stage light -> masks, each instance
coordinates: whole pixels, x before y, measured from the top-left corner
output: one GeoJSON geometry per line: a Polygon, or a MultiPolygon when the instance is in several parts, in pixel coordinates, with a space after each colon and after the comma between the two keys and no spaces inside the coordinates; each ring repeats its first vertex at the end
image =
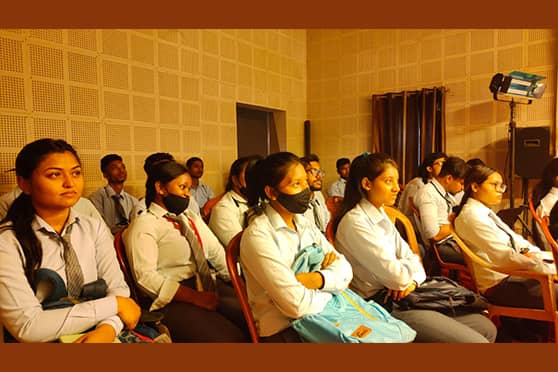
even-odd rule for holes
{"type": "Polygon", "coordinates": [[[498,95],[518,96],[528,99],[540,99],[544,93],[546,85],[543,81],[545,77],[529,73],[513,71],[507,75],[500,73],[495,74],[492,79],[489,86],[490,91],[492,92],[495,100],[498,100],[498,95]]]}
{"type": "MultiPolygon", "coordinates": [[[[546,77],[524,72],[514,71],[506,75],[499,73],[495,74],[490,82],[489,89],[493,94],[494,100],[508,102],[510,109],[510,119],[508,133],[508,153],[509,165],[508,180],[510,200],[510,208],[514,208],[514,195],[513,191],[514,187],[515,167],[516,150],[515,145],[516,128],[515,115],[515,109],[517,104],[522,104],[529,105],[534,101],[532,100],[541,98],[547,85],[541,81],[546,77]]],[[[528,187],[528,180],[524,179],[524,194],[527,195],[526,191],[528,187]]]]}

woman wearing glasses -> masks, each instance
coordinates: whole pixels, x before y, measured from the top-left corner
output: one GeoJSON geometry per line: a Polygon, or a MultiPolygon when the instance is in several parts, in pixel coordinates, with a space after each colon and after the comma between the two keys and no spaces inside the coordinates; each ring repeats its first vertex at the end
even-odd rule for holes
{"type": "MultiPolygon", "coordinates": [[[[530,243],[507,226],[489,207],[499,205],[507,186],[503,182],[502,175],[492,168],[485,166],[476,166],[471,168],[465,178],[465,193],[455,220],[455,229],[457,234],[469,247],[476,254],[495,266],[511,270],[527,270],[545,272],[550,270],[539,257],[537,253],[541,250],[530,243]]],[[[542,308],[543,304],[540,286],[538,280],[509,276],[474,264],[474,268],[477,279],[478,290],[493,304],[497,305],[542,308]]],[[[558,296],[558,287],[555,283],[555,290],[558,296]]]]}

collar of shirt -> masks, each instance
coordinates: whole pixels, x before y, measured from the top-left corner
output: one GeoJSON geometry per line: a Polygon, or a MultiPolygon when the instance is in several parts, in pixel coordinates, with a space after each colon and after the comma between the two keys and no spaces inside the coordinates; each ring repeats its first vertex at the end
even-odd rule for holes
{"type": "Polygon", "coordinates": [[[159,218],[163,218],[166,214],[169,214],[174,216],[174,214],[165,209],[156,203],[152,201],[147,210],[150,213],[154,215],[159,218]]]}
{"type": "Polygon", "coordinates": [[[558,187],[552,187],[549,191],[548,193],[554,195],[558,197],[558,187]]]}
{"type": "Polygon", "coordinates": [[[228,191],[230,192],[231,198],[238,202],[238,203],[245,204],[247,205],[247,201],[240,195],[233,190],[228,191]]]}
{"type": "MultiPolygon", "coordinates": [[[[35,217],[32,223],[32,227],[34,231],[38,231],[43,228],[49,232],[58,233],[43,219],[39,215],[35,214],[35,217]]],[[[60,235],[63,236],[69,226],[75,223],[79,223],[79,218],[76,214],[76,212],[71,209],[70,210],[67,222],[64,227],[60,235]]]]}
{"type": "MultiPolygon", "coordinates": [[[[481,202],[471,197],[467,201],[464,207],[466,209],[483,219],[487,220],[492,226],[498,227],[497,222],[499,218],[495,212],[490,208],[481,202]],[[495,217],[491,217],[492,214],[495,217]]],[[[508,229],[507,225],[502,221],[501,226],[507,231],[511,231],[511,229],[508,229]]]]}
{"type": "Polygon", "coordinates": [[[107,184],[104,189],[105,189],[105,191],[109,197],[110,198],[111,198],[115,195],[118,195],[122,200],[123,196],[124,190],[119,194],[117,194],[111,186],[107,184]]]}
{"type": "Polygon", "coordinates": [[[359,202],[359,206],[361,207],[372,223],[379,226],[387,232],[390,232],[389,226],[393,225],[385,213],[382,206],[382,208],[378,208],[372,204],[369,200],[364,198],[359,202]]]}
{"type": "MultiPolygon", "coordinates": [[[[266,203],[265,208],[265,212],[274,230],[287,229],[293,231],[290,227],[289,228],[283,219],[275,209],[268,203],[266,203]]],[[[296,226],[299,233],[306,229],[310,224],[309,220],[305,219],[302,214],[295,214],[294,218],[294,222],[296,226]]]]}
{"type": "Polygon", "coordinates": [[[436,190],[441,196],[445,198],[447,196],[445,195],[450,195],[436,178],[432,178],[431,180],[430,178],[430,182],[436,190]]]}
{"type": "Polygon", "coordinates": [[[454,196],[445,189],[436,178],[431,178],[430,182],[435,189],[440,195],[440,196],[446,200],[453,206],[457,205],[456,204],[454,196]]]}
{"type": "Polygon", "coordinates": [[[491,209],[481,202],[471,197],[467,200],[467,203],[465,204],[469,204],[470,208],[474,209],[476,214],[477,213],[483,215],[488,215],[493,212],[491,209]]]}

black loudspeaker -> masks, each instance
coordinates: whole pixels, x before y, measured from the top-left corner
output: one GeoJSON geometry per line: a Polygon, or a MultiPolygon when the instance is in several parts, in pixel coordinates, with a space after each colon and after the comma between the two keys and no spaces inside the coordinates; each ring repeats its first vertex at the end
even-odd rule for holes
{"type": "Polygon", "coordinates": [[[550,127],[525,127],[523,128],[516,128],[515,145],[516,149],[515,164],[515,173],[520,177],[529,179],[540,178],[544,167],[550,158],[549,152],[550,136],[550,127]]]}

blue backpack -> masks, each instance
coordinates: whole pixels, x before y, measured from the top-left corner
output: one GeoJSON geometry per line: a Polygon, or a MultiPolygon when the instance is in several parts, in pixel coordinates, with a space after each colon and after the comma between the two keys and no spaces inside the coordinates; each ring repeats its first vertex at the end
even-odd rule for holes
{"type": "MultiPolygon", "coordinates": [[[[325,307],[323,311],[317,314],[309,314],[292,321],[291,325],[305,341],[313,342],[372,343],[399,343],[412,342],[416,336],[416,332],[404,322],[391,316],[383,307],[372,300],[366,301],[350,289],[346,289],[339,293],[332,293],[332,298],[325,307]]],[[[321,247],[314,244],[301,250],[295,258],[292,268],[295,273],[310,272],[319,270],[324,257],[321,247]]]]}

